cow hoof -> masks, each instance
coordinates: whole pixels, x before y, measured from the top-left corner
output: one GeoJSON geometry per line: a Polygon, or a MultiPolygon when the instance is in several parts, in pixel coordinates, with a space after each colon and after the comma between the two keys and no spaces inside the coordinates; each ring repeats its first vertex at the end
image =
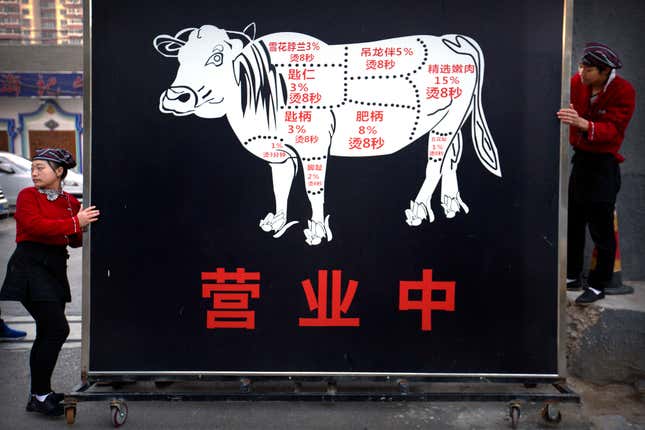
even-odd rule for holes
{"type": "Polygon", "coordinates": [[[422,223],[424,219],[428,219],[430,223],[434,221],[434,216],[431,210],[427,209],[427,208],[423,203],[419,203],[412,201],[410,203],[410,208],[405,210],[406,219],[406,223],[411,226],[418,226],[422,223]]]}
{"type": "Polygon", "coordinates": [[[306,243],[312,246],[319,245],[322,241],[323,238],[327,237],[326,230],[324,224],[310,220],[308,222],[308,228],[304,230],[304,234],[306,239],[306,243]]]}
{"type": "Polygon", "coordinates": [[[286,222],[286,218],[284,212],[280,211],[278,214],[268,213],[265,218],[261,219],[259,225],[262,230],[266,232],[278,232],[284,226],[286,222]]]}
{"type": "Polygon", "coordinates": [[[469,207],[461,200],[459,193],[454,196],[443,195],[442,203],[446,217],[450,219],[455,217],[457,212],[463,210],[466,215],[469,211],[469,207]]]}

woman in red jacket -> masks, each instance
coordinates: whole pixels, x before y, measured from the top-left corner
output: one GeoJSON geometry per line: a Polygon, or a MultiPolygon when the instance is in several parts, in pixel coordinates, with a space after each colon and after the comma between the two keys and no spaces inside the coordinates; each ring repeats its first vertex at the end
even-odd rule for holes
{"type": "Polygon", "coordinates": [[[627,127],[635,108],[635,91],[630,83],[616,74],[616,70],[623,66],[616,53],[605,45],[598,43],[588,43],[585,48],[578,74],[571,79],[571,107],[559,110],[557,116],[564,123],[570,125],[570,142],[574,150],[569,187],[568,218],[568,239],[567,290],[580,289],[584,255],[585,227],[589,225],[589,232],[598,252],[596,269],[591,273],[588,281],[589,286],[576,300],[577,304],[586,305],[596,301],[611,293],[609,286],[612,278],[616,249],[614,226],[614,208],[621,181],[619,164],[625,160],[619,152],[627,127]]]}
{"type": "Polygon", "coordinates": [[[82,245],[82,229],[98,219],[99,212],[93,206],[83,209],[76,198],[62,190],[62,182],[68,170],[76,165],[72,156],[67,150],[46,148],[37,151],[32,160],[32,179],[35,186],[23,189],[18,195],[15,214],[17,247],[8,263],[7,274],[0,293],[0,300],[20,301],[36,321],[36,337],[30,354],[31,394],[26,409],[49,415],[62,415],[64,411],[61,403],[64,395],[53,392],[50,385],[51,377],[61,348],[69,333],[69,326],[64,312],[66,303],[72,301],[67,276],[67,246],[78,247],[82,245]]]}

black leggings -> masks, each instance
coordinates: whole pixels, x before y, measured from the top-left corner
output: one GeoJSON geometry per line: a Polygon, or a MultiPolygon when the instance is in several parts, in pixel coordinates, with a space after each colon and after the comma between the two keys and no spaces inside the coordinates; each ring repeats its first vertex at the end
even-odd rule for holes
{"type": "Polygon", "coordinates": [[[579,203],[570,200],[568,211],[568,259],[567,278],[576,278],[581,275],[583,269],[586,228],[588,226],[591,237],[597,250],[597,262],[595,270],[590,272],[589,285],[598,290],[602,291],[609,286],[613,275],[615,261],[616,243],[614,228],[614,205],[610,203],[599,203],[595,202],[579,203]]]}
{"type": "Polygon", "coordinates": [[[36,321],[36,337],[31,350],[30,359],[31,383],[31,393],[35,395],[43,395],[52,392],[51,385],[51,378],[60,351],[69,334],[69,326],[65,314],[65,303],[55,302],[30,302],[22,301],[23,305],[36,321]]]}

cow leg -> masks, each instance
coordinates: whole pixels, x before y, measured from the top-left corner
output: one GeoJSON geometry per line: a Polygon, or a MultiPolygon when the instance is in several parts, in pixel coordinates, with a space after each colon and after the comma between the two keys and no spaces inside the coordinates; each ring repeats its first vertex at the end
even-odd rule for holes
{"type": "Polygon", "coordinates": [[[319,245],[324,237],[328,242],[332,240],[332,234],[329,225],[329,216],[325,217],[324,210],[324,200],[325,192],[324,188],[327,159],[326,155],[302,157],[304,172],[305,188],[311,207],[312,215],[304,232],[307,244],[312,245],[319,245]],[[316,168],[309,171],[309,166],[313,166],[316,168]]]}
{"type": "Polygon", "coordinates": [[[466,214],[469,212],[469,208],[461,199],[458,186],[457,175],[457,168],[461,157],[462,149],[462,136],[461,131],[458,131],[445,154],[441,168],[441,204],[444,209],[444,212],[447,218],[453,218],[462,208],[466,214]]]}
{"type": "Polygon", "coordinates": [[[260,222],[261,229],[266,232],[275,232],[274,237],[280,237],[288,228],[297,223],[297,220],[287,224],[287,215],[288,199],[292,182],[296,172],[296,163],[294,158],[290,158],[280,163],[270,163],[272,175],[273,187],[275,202],[275,213],[269,212],[260,222]]]}
{"type": "Polygon", "coordinates": [[[431,142],[431,138],[429,136],[428,151],[428,159],[426,167],[426,175],[423,183],[415,199],[410,202],[410,208],[405,210],[406,221],[409,226],[419,226],[425,218],[431,223],[435,219],[434,214],[431,208],[431,198],[441,177],[441,156],[436,155],[436,150],[431,142]]]}

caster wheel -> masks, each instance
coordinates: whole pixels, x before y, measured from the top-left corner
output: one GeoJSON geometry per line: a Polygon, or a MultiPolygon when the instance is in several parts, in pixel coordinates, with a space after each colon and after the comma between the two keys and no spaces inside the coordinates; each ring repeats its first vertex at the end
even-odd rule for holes
{"type": "Polygon", "coordinates": [[[76,407],[74,406],[69,406],[65,408],[65,414],[66,422],[68,425],[72,425],[75,423],[76,413],[76,407]]]}
{"type": "Polygon", "coordinates": [[[247,378],[241,378],[240,381],[240,392],[246,394],[250,393],[251,391],[251,386],[252,382],[251,379],[247,378]]]}
{"type": "Polygon", "coordinates": [[[401,379],[397,380],[397,383],[400,393],[404,395],[408,395],[410,391],[410,389],[409,382],[405,379],[401,379]]]}
{"type": "Polygon", "coordinates": [[[112,422],[113,426],[117,428],[121,426],[126,422],[128,413],[128,408],[126,403],[121,401],[112,401],[110,405],[112,422]]]}
{"type": "Polygon", "coordinates": [[[521,412],[520,405],[517,403],[512,403],[510,404],[509,405],[509,415],[511,422],[511,428],[516,429],[519,423],[521,412]]]}
{"type": "Polygon", "coordinates": [[[554,423],[556,424],[561,422],[562,416],[557,405],[553,403],[546,403],[541,411],[541,415],[544,420],[549,423],[554,423]]]}

